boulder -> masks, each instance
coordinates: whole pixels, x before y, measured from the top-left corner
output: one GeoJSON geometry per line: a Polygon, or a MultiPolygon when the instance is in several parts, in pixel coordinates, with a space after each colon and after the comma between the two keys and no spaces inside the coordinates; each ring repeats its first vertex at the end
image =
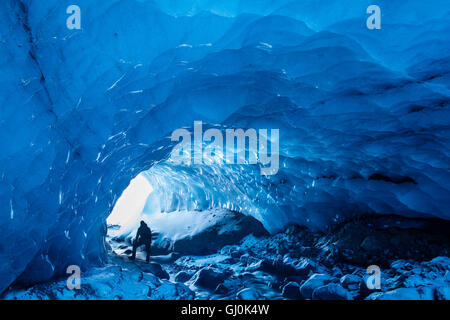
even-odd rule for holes
{"type": "Polygon", "coordinates": [[[312,298],[314,300],[351,300],[351,296],[349,292],[340,285],[340,284],[331,283],[317,288],[313,291],[312,298]]]}
{"type": "Polygon", "coordinates": [[[305,276],[305,277],[309,275],[309,273],[314,271],[317,270],[317,264],[312,260],[308,258],[301,258],[295,265],[296,271],[296,275],[305,276]]]}
{"type": "MultiPolygon", "coordinates": [[[[159,254],[166,254],[172,251],[178,252],[183,255],[206,255],[215,253],[225,246],[236,244],[245,237],[251,234],[257,237],[270,235],[260,221],[250,216],[245,215],[239,212],[223,209],[213,209],[199,212],[178,212],[166,213],[153,221],[153,226],[159,233],[158,238],[152,243],[152,252],[159,254]]],[[[238,250],[230,252],[231,257],[238,259],[244,252],[238,250]]]]}
{"type": "Polygon", "coordinates": [[[193,276],[184,271],[181,271],[177,273],[174,278],[175,282],[183,282],[183,283],[187,281],[193,276]]]}
{"type": "Polygon", "coordinates": [[[168,273],[164,270],[160,264],[154,263],[150,263],[148,264],[144,264],[140,267],[142,271],[153,274],[159,278],[162,279],[168,280],[170,277],[168,273]]]}
{"type": "Polygon", "coordinates": [[[298,265],[294,265],[289,263],[285,263],[284,261],[280,260],[262,259],[257,262],[252,264],[247,267],[247,271],[253,272],[258,271],[262,271],[277,276],[282,277],[297,276],[306,277],[312,268],[308,263],[298,265]]]}
{"type": "Polygon", "coordinates": [[[241,250],[234,250],[230,252],[230,256],[234,259],[238,259],[245,253],[241,250]]]}
{"type": "Polygon", "coordinates": [[[250,272],[244,272],[240,274],[239,273],[238,277],[240,280],[245,281],[251,281],[255,279],[256,278],[254,274],[250,272]]]}
{"type": "Polygon", "coordinates": [[[242,290],[237,293],[236,298],[239,300],[260,300],[261,298],[261,296],[255,289],[251,288],[247,288],[242,290]]]}
{"type": "Polygon", "coordinates": [[[340,280],[341,285],[345,288],[349,289],[350,290],[357,290],[359,287],[361,281],[361,277],[358,276],[353,274],[345,274],[340,280]]]}
{"type": "Polygon", "coordinates": [[[428,264],[428,265],[437,269],[440,271],[443,271],[450,270],[450,257],[440,256],[431,260],[428,264]]]}
{"type": "Polygon", "coordinates": [[[379,292],[373,293],[366,298],[368,300],[421,300],[421,296],[417,289],[415,288],[399,288],[394,290],[386,292],[379,292]]]}
{"type": "Polygon", "coordinates": [[[450,300],[450,286],[442,286],[444,287],[440,287],[436,288],[434,295],[437,300],[450,300]]]}
{"type": "Polygon", "coordinates": [[[301,297],[300,291],[300,287],[298,283],[294,282],[289,282],[283,287],[282,292],[283,297],[290,299],[300,299],[301,297]]]}
{"type": "Polygon", "coordinates": [[[215,290],[215,293],[218,294],[227,294],[229,292],[229,288],[222,283],[220,283],[215,290]]]}
{"type": "Polygon", "coordinates": [[[330,273],[332,273],[334,277],[343,277],[344,275],[342,271],[339,267],[335,266],[332,268],[332,272],[330,273]]]}
{"type": "MultiPolygon", "coordinates": [[[[398,216],[370,215],[343,223],[335,227],[333,231],[325,234],[317,241],[324,250],[320,255],[322,263],[332,268],[337,261],[365,267],[375,264],[384,269],[388,268],[394,260],[400,259],[422,261],[439,256],[447,256],[449,251],[449,239],[448,230],[450,222],[446,221],[429,219],[415,219],[398,216]]],[[[436,264],[444,267],[449,258],[436,258],[436,264]]]]}
{"type": "Polygon", "coordinates": [[[240,262],[241,263],[245,265],[246,265],[248,261],[250,256],[248,255],[250,254],[243,254],[240,258],[239,260],[240,262]]]}
{"type": "Polygon", "coordinates": [[[199,287],[205,288],[211,290],[215,290],[219,284],[223,282],[225,280],[225,276],[224,273],[215,271],[214,269],[208,267],[200,270],[196,273],[194,275],[192,278],[194,284],[199,287]]]}
{"type": "Polygon", "coordinates": [[[399,273],[401,273],[404,271],[408,271],[412,269],[414,267],[408,261],[401,259],[400,260],[396,260],[391,263],[390,267],[395,270],[399,273]]]}
{"type": "Polygon", "coordinates": [[[154,289],[149,290],[147,295],[148,299],[155,300],[191,300],[195,298],[195,293],[183,284],[177,283],[163,283],[162,285],[154,289]]]}
{"type": "Polygon", "coordinates": [[[432,286],[424,286],[417,288],[417,289],[420,295],[420,300],[435,300],[435,288],[432,286]]]}
{"type": "Polygon", "coordinates": [[[306,299],[311,299],[313,293],[316,288],[323,286],[328,283],[332,281],[334,279],[330,276],[325,274],[313,274],[300,288],[300,292],[303,298],[306,299]]]}

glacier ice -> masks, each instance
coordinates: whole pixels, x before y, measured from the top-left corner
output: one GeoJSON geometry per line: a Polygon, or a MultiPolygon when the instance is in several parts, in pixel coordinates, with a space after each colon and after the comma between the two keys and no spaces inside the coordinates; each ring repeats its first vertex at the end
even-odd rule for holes
{"type": "Polygon", "coordinates": [[[0,4],[0,226],[0,293],[15,281],[25,283],[44,281],[64,272],[67,265],[76,264],[84,268],[102,263],[104,256],[105,221],[129,181],[144,171],[151,185],[156,187],[147,204],[164,212],[222,207],[253,215],[270,231],[276,231],[291,221],[321,230],[350,216],[371,213],[450,219],[450,147],[450,62],[450,8],[447,0],[410,1],[406,4],[387,0],[377,0],[384,13],[382,30],[365,29],[365,9],[372,1],[265,0],[199,1],[77,0],[83,15],[82,30],[68,30],[65,26],[67,1],[3,0],[0,4]],[[280,129],[280,171],[276,176],[263,177],[256,166],[201,165],[188,167],[174,165],[167,161],[173,145],[168,137],[174,129],[192,126],[195,119],[220,127],[280,129]]]}

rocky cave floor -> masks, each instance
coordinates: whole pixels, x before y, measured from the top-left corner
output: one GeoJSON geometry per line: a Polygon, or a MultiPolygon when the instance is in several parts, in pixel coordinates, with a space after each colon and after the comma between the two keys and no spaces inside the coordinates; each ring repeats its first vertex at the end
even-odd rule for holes
{"type": "Polygon", "coordinates": [[[144,252],[138,252],[137,260],[133,262],[128,259],[131,248],[126,242],[109,239],[110,247],[109,263],[104,267],[91,269],[82,274],[81,290],[68,290],[65,279],[26,288],[11,288],[3,294],[3,299],[239,299],[247,300],[266,299],[362,300],[401,299],[450,300],[450,245],[447,222],[428,220],[412,220],[391,216],[363,218],[343,224],[326,233],[314,233],[303,227],[292,225],[278,234],[256,238],[252,235],[247,235],[238,243],[218,248],[216,253],[202,256],[183,255],[176,253],[152,257],[150,265],[144,262],[144,252]],[[369,290],[366,284],[368,275],[366,271],[369,265],[378,265],[381,270],[381,289],[369,290]]]}

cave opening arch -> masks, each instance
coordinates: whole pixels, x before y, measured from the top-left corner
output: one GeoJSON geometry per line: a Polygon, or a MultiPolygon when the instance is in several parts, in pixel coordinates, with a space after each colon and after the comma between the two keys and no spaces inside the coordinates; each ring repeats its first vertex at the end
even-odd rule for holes
{"type": "Polygon", "coordinates": [[[268,219],[269,214],[276,206],[264,191],[270,184],[267,177],[261,175],[259,166],[246,164],[236,165],[230,165],[207,159],[204,163],[188,165],[174,161],[172,157],[156,163],[147,170],[141,172],[133,179],[117,200],[107,220],[107,235],[108,243],[112,244],[111,239],[131,245],[141,221],[145,221],[152,229],[156,227],[156,233],[173,239],[182,237],[193,233],[192,229],[198,230],[206,227],[218,215],[222,220],[224,212],[228,215],[236,215],[236,219],[243,215],[252,217],[261,223],[261,229],[275,231],[282,227],[285,221],[283,216],[279,214],[280,222],[275,219],[268,219]]]}

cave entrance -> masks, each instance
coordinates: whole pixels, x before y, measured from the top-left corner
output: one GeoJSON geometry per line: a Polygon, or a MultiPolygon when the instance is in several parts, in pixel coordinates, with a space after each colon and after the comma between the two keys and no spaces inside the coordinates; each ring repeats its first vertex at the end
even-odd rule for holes
{"type": "MultiPolygon", "coordinates": [[[[114,252],[130,250],[129,249],[125,242],[129,242],[130,238],[134,236],[141,220],[146,220],[143,216],[143,214],[149,195],[155,190],[143,173],[141,173],[133,179],[130,182],[128,186],[117,201],[111,213],[107,219],[107,241],[111,248],[114,252]]],[[[129,252],[120,252],[126,254],[129,252]]]]}
{"type": "MultiPolygon", "coordinates": [[[[267,234],[260,206],[249,195],[259,192],[253,187],[258,184],[261,178],[258,166],[230,166],[214,164],[187,166],[166,161],[157,164],[142,172],[132,180],[117,201],[107,221],[108,228],[107,239],[113,253],[124,258],[130,255],[132,250],[132,242],[142,220],[146,222],[153,232],[152,256],[162,259],[174,253],[190,255],[203,255],[212,254],[224,246],[236,243],[249,234],[267,234]]],[[[144,247],[137,250],[137,259],[141,259],[144,247]]]]}

